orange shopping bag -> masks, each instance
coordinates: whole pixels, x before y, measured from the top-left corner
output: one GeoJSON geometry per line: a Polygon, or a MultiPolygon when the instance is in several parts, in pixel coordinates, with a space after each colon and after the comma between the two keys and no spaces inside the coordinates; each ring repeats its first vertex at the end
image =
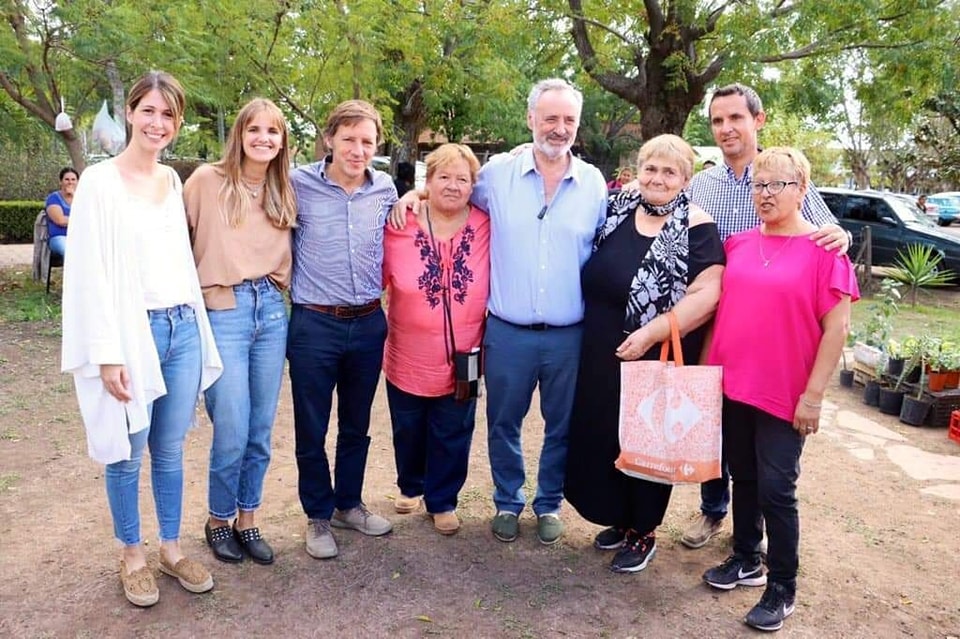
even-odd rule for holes
{"type": "Polygon", "coordinates": [[[721,476],[721,437],[722,369],[718,366],[684,366],[677,321],[670,311],[671,339],[663,342],[660,361],[630,361],[621,363],[621,385],[619,435],[621,452],[615,463],[616,468],[628,475],[662,483],[699,483],[721,476]],[[674,363],[667,360],[671,341],[673,345],[674,363]]]}

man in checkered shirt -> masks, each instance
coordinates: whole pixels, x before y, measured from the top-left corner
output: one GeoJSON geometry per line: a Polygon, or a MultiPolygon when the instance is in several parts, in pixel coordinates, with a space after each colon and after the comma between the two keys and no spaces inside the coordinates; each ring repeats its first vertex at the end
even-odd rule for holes
{"type": "MultiPolygon", "coordinates": [[[[690,199],[708,212],[715,221],[722,239],[757,226],[760,222],[754,206],[752,187],[752,163],[758,152],[757,133],[764,126],[766,117],[760,98],[752,88],[739,84],[732,84],[719,89],[712,95],[709,107],[709,120],[715,141],[723,153],[723,163],[698,173],[692,179],[688,189],[690,199]]],[[[729,477],[725,464],[722,477],[701,485],[701,513],[682,536],[681,541],[687,547],[700,548],[720,531],[730,503],[729,477]]],[[[850,241],[849,235],[839,225],[812,183],[802,203],[802,216],[821,228],[811,237],[829,250],[847,251],[850,241]]]]}

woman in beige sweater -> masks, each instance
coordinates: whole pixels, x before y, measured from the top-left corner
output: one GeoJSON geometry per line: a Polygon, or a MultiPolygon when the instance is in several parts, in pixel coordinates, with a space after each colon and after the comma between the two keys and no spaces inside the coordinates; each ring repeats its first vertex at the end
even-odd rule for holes
{"type": "Polygon", "coordinates": [[[184,184],[184,198],[196,265],[213,332],[224,363],[224,375],[205,392],[205,404],[214,429],[209,471],[209,517],[204,534],[217,560],[240,563],[245,553],[256,563],[272,564],[273,552],[256,527],[254,515],[261,502],[263,481],[271,457],[270,441],[283,371],[287,328],[287,311],[281,292],[289,286],[291,267],[290,230],[295,223],[296,205],[288,174],[289,160],[288,130],[282,113],[272,101],[257,98],[244,105],[230,133],[224,158],[215,164],[202,166],[184,184]]]}

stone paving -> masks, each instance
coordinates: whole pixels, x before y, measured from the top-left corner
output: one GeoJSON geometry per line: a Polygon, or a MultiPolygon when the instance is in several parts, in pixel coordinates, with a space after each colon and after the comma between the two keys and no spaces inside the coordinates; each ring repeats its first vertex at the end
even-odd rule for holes
{"type": "Polygon", "coordinates": [[[5,267],[19,265],[28,266],[32,264],[33,254],[33,244],[0,244],[0,267],[5,267]]]}

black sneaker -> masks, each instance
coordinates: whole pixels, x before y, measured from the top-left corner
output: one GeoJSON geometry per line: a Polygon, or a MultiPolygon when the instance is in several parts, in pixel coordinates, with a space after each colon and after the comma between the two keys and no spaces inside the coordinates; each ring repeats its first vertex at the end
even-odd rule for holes
{"type": "Polygon", "coordinates": [[[789,592],[785,586],[776,582],[769,582],[758,604],[751,609],[744,619],[746,624],[756,629],[764,631],[776,631],[782,628],[784,620],[794,612],[795,606],[795,595],[789,592]]]}
{"type": "Polygon", "coordinates": [[[611,570],[618,573],[632,573],[641,571],[646,567],[656,551],[656,541],[655,534],[651,532],[645,535],[641,535],[631,530],[627,532],[623,546],[612,559],[610,566],[611,570]]]}
{"type": "Polygon", "coordinates": [[[615,527],[609,527],[599,532],[594,539],[594,547],[600,550],[612,550],[620,548],[624,543],[626,536],[626,529],[615,527]]]}
{"type": "Polygon", "coordinates": [[[760,562],[753,564],[736,554],[732,554],[720,565],[707,570],[703,575],[703,580],[709,585],[715,588],[726,590],[732,589],[739,585],[755,587],[765,585],[767,581],[760,562]]]}

